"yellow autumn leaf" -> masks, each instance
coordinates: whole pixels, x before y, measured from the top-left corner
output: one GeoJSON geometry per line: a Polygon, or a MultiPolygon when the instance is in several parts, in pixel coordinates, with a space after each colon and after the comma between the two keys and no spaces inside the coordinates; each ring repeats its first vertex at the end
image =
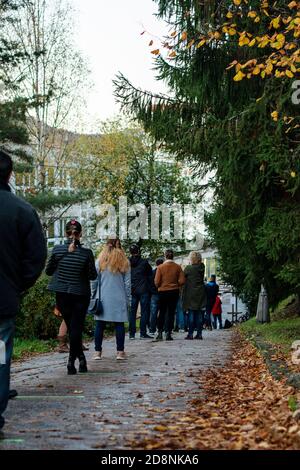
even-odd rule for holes
{"type": "Polygon", "coordinates": [[[297,2],[295,1],[293,1],[289,3],[288,6],[290,9],[297,7],[297,2]]]}
{"type": "Polygon", "coordinates": [[[290,174],[292,178],[295,178],[296,176],[296,172],[294,171],[293,170],[290,174]]]}
{"type": "Polygon", "coordinates": [[[199,48],[203,46],[206,42],[206,41],[207,40],[203,39],[197,44],[196,48],[199,48]]]}
{"type": "Polygon", "coordinates": [[[237,6],[239,6],[241,4],[241,0],[233,0],[233,3],[237,6]]]}
{"type": "Polygon", "coordinates": [[[181,39],[183,41],[185,41],[187,38],[187,34],[184,30],[184,32],[182,32],[181,39]]]}
{"type": "Polygon", "coordinates": [[[248,13],[248,17],[253,18],[254,18],[258,15],[257,14],[255,11],[251,11],[248,13]]]}
{"type": "Polygon", "coordinates": [[[292,78],[294,77],[294,75],[290,70],[286,70],[285,74],[286,74],[287,77],[292,78]]]}
{"type": "Polygon", "coordinates": [[[174,51],[170,53],[169,56],[171,58],[177,57],[176,56],[176,52],[174,51]]]}
{"type": "Polygon", "coordinates": [[[273,19],[270,24],[270,27],[274,27],[272,28],[277,29],[280,27],[281,18],[280,14],[279,16],[273,19]]]}
{"type": "Polygon", "coordinates": [[[243,78],[247,75],[245,74],[240,70],[234,77],[234,81],[238,82],[239,81],[243,80],[243,78]]]}
{"type": "Polygon", "coordinates": [[[248,45],[250,42],[249,38],[245,36],[241,36],[239,40],[239,46],[241,46],[248,45]]]}
{"type": "Polygon", "coordinates": [[[231,19],[233,16],[234,15],[230,12],[228,12],[226,16],[227,18],[231,19]]]}
{"type": "Polygon", "coordinates": [[[230,36],[231,35],[232,36],[236,34],[237,32],[235,28],[229,28],[228,32],[230,36]]]}
{"type": "Polygon", "coordinates": [[[278,111],[273,111],[271,114],[272,119],[276,122],[278,121],[278,117],[279,115],[278,111]]]}
{"type": "Polygon", "coordinates": [[[260,18],[258,15],[254,20],[255,24],[256,23],[260,22],[260,18]]]}
{"type": "Polygon", "coordinates": [[[255,37],[254,39],[252,39],[248,45],[249,47],[253,47],[255,45],[256,41],[255,37]]]}
{"type": "Polygon", "coordinates": [[[156,50],[153,50],[152,49],[151,54],[157,55],[161,52],[160,51],[159,49],[154,49],[156,50]]]}
{"type": "Polygon", "coordinates": [[[259,75],[260,73],[260,68],[261,67],[257,66],[253,69],[252,74],[255,75],[259,75]]]}
{"type": "Polygon", "coordinates": [[[154,430],[161,432],[163,432],[167,431],[168,428],[166,426],[160,425],[156,425],[154,428],[154,430]]]}

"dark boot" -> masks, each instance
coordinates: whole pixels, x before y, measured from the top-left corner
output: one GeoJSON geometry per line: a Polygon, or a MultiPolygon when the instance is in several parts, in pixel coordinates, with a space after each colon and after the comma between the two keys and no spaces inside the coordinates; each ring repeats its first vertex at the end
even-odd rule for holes
{"type": "Polygon", "coordinates": [[[75,362],[75,360],[70,357],[69,358],[67,366],[68,375],[74,375],[78,372],[77,371],[74,364],[75,362]]]}
{"type": "Polygon", "coordinates": [[[158,341],[162,341],[163,340],[162,331],[158,331],[158,332],[157,336],[155,340],[158,341]]]}
{"type": "Polygon", "coordinates": [[[172,337],[170,332],[169,331],[166,335],[166,341],[172,341],[173,339],[173,337],[172,337]]]}
{"type": "Polygon", "coordinates": [[[79,371],[80,373],[84,373],[88,372],[86,359],[83,353],[81,356],[80,354],[79,361],[79,371]]]}

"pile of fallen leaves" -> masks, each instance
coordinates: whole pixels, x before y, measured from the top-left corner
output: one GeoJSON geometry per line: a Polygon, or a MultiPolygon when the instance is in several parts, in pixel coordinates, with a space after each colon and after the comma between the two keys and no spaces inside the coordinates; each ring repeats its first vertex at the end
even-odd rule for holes
{"type": "Polygon", "coordinates": [[[146,438],[141,434],[128,442],[130,448],[148,449],[225,449],[230,450],[253,449],[300,449],[300,422],[289,408],[289,401],[292,397],[300,403],[300,397],[292,387],[288,386],[282,381],[275,381],[269,372],[262,357],[254,346],[237,334],[233,340],[233,351],[231,361],[224,367],[202,372],[190,372],[190,376],[199,384],[199,397],[191,401],[185,412],[172,414],[167,417],[162,415],[160,422],[153,427],[153,431],[146,438]]]}

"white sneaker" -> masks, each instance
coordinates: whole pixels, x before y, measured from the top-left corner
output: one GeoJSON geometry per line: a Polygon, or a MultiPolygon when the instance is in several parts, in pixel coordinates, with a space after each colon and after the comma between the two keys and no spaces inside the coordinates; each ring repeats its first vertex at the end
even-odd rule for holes
{"type": "Polygon", "coordinates": [[[93,360],[101,360],[102,358],[102,352],[96,352],[93,357],[93,360]]]}
{"type": "Polygon", "coordinates": [[[116,360],[124,360],[126,359],[126,355],[124,351],[120,352],[122,351],[118,351],[117,353],[116,360]]]}

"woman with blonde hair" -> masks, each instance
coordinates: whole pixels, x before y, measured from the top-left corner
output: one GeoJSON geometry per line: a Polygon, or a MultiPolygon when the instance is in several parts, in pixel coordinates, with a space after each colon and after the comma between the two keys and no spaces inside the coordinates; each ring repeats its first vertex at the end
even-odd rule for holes
{"type": "Polygon", "coordinates": [[[184,272],[186,279],[183,290],[183,307],[184,311],[188,311],[188,334],[186,339],[191,340],[193,339],[193,334],[196,327],[197,333],[194,339],[202,339],[202,333],[206,303],[206,295],[204,281],[205,266],[202,260],[202,255],[198,252],[194,251],[190,253],[190,264],[184,270],[184,272]]]}
{"type": "Polygon", "coordinates": [[[124,323],[128,321],[128,310],[130,302],[131,290],[129,262],[118,238],[110,238],[102,250],[96,263],[96,267],[98,274],[97,285],[93,286],[92,298],[98,298],[101,308],[95,316],[96,323],[95,334],[95,354],[94,359],[99,360],[102,356],[102,346],[104,330],[107,322],[113,322],[115,325],[117,349],[117,360],[121,360],[125,359],[125,354],[124,350],[125,342],[125,328],[124,323]]]}

